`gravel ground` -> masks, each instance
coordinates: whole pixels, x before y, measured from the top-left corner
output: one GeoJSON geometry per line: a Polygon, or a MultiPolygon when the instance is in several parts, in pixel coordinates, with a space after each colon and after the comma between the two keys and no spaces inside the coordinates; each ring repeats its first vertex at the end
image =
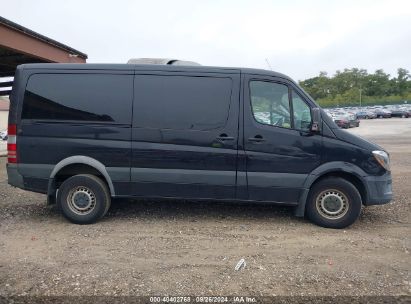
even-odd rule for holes
{"type": "Polygon", "coordinates": [[[406,132],[411,126],[411,120],[385,120],[361,121],[361,127],[351,131],[374,140],[391,153],[395,199],[391,204],[364,208],[358,222],[346,230],[334,230],[317,227],[305,220],[293,216],[291,209],[283,207],[211,203],[132,201],[114,201],[107,216],[96,224],[85,226],[69,224],[53,206],[46,206],[44,196],[13,188],[6,183],[5,157],[0,158],[0,290],[0,296],[23,295],[199,295],[362,295],[411,295],[410,222],[411,132],[406,132]],[[241,257],[246,260],[247,266],[238,272],[233,269],[241,257]],[[394,135],[381,132],[394,124],[398,130],[394,135]]]}

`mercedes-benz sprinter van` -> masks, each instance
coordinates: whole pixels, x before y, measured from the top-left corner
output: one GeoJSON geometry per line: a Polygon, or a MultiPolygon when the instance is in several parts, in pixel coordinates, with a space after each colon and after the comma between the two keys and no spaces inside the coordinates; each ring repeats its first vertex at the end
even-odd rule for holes
{"type": "Polygon", "coordinates": [[[324,227],[343,228],[353,223],[359,215],[362,206],[388,203],[392,197],[389,157],[383,148],[340,129],[296,83],[285,75],[270,71],[252,69],[191,66],[113,64],[28,64],[17,67],[10,101],[7,174],[9,184],[27,190],[47,194],[49,204],[57,203],[65,217],[74,223],[85,224],[95,222],[107,213],[112,198],[149,198],[222,201],[262,202],[294,206],[296,216],[306,216],[315,223],[324,227]]]}

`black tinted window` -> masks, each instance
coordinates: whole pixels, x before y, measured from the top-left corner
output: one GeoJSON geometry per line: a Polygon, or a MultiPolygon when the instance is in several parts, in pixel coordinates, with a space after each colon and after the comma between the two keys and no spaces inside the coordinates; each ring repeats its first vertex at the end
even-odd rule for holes
{"type": "Polygon", "coordinates": [[[35,74],[30,77],[26,89],[22,115],[23,119],[77,120],[84,121],[114,122],[115,123],[130,124],[131,120],[132,98],[132,87],[133,75],[75,74],[35,74]]]}
{"type": "Polygon", "coordinates": [[[230,78],[196,77],[178,76],[140,75],[135,78],[135,100],[133,124],[137,127],[145,127],[163,129],[177,129],[208,130],[223,127],[227,120],[229,109],[232,82],[230,78]]]}

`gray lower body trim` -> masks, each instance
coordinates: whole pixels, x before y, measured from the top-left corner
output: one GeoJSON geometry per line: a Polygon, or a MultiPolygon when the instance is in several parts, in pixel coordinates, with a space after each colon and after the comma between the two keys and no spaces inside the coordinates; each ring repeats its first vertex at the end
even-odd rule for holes
{"type": "Polygon", "coordinates": [[[305,215],[305,207],[308,196],[310,189],[302,189],[300,196],[299,203],[298,201],[298,206],[295,207],[294,211],[294,215],[298,217],[304,217],[305,215]]]}
{"type": "MultiPolygon", "coordinates": [[[[20,174],[26,177],[45,178],[50,178],[52,172],[55,166],[56,165],[44,164],[18,164],[18,170],[20,174]]],[[[129,181],[130,177],[130,168],[126,167],[105,167],[112,181],[129,181]]]]}
{"type": "MultiPolygon", "coordinates": [[[[24,178],[43,179],[43,180],[48,179],[49,181],[48,192],[52,191],[54,183],[54,175],[58,169],[60,169],[67,165],[79,163],[83,164],[87,164],[88,158],[79,156],[80,157],[73,158],[73,162],[69,162],[66,164],[57,168],[57,165],[51,164],[27,164],[21,163],[16,165],[15,167],[22,179],[24,178]],[[80,160],[84,162],[76,162],[80,160]]],[[[104,167],[102,164],[100,167],[96,168],[95,163],[88,164],[95,168],[101,172],[107,180],[110,188],[111,195],[115,196],[114,186],[113,188],[112,182],[130,182],[130,167],[104,167]]]]}
{"type": "Polygon", "coordinates": [[[22,175],[18,172],[17,164],[7,164],[7,169],[8,183],[12,186],[24,189],[24,183],[22,175]]]}
{"type": "Polygon", "coordinates": [[[113,182],[129,182],[130,178],[130,168],[128,167],[106,167],[107,172],[113,182]]]}
{"type": "Polygon", "coordinates": [[[25,164],[21,163],[16,166],[18,166],[18,170],[21,175],[25,177],[30,177],[46,179],[49,178],[54,167],[54,165],[46,164],[25,164]]]}
{"type": "Polygon", "coordinates": [[[263,187],[270,187],[291,188],[302,188],[306,179],[308,174],[281,173],[264,172],[247,172],[248,182],[248,186],[263,187]]]}
{"type": "MultiPolygon", "coordinates": [[[[131,178],[131,182],[152,182],[175,183],[222,185],[235,185],[236,181],[236,171],[199,170],[173,169],[141,168],[111,167],[105,167],[112,181],[127,181],[131,178]]],[[[303,187],[304,182],[307,178],[307,174],[280,173],[264,172],[238,172],[238,184],[245,187],[248,179],[248,186],[259,187],[274,187],[297,188],[303,187]]],[[[49,178],[55,166],[48,164],[18,164],[18,171],[23,176],[41,178],[49,178]]]]}
{"type": "Polygon", "coordinates": [[[158,183],[181,184],[197,184],[220,185],[225,185],[234,186],[236,182],[236,171],[226,171],[204,170],[169,169],[140,168],[131,168],[131,182],[153,182],[158,183]]]}

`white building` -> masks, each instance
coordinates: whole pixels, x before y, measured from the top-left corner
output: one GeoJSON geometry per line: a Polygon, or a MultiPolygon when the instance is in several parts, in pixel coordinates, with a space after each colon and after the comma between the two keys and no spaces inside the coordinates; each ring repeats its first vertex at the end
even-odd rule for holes
{"type": "Polygon", "coordinates": [[[9,101],[8,97],[0,96],[0,131],[7,128],[8,120],[9,105],[9,101]]]}

